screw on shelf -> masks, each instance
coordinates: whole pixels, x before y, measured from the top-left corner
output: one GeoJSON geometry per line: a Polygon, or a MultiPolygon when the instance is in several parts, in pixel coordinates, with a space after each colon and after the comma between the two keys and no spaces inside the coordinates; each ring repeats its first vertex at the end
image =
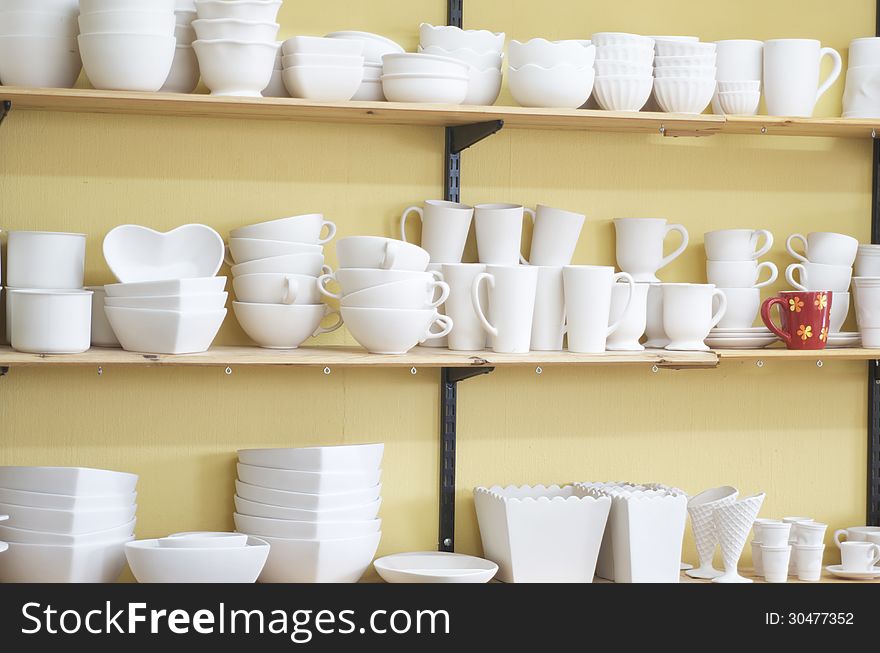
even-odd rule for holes
{"type": "Polygon", "coordinates": [[[824,364],[822,360],[818,360],[816,361],[816,365],[818,368],[822,368],[824,364]]]}
{"type": "Polygon", "coordinates": [[[767,134],[767,130],[768,131],[766,126],[762,126],[760,132],[762,134],[767,134]]]}
{"type": "Polygon", "coordinates": [[[99,366],[97,369],[97,374],[98,376],[102,376],[103,374],[103,367],[99,366]]]}
{"type": "Polygon", "coordinates": [[[451,538],[445,538],[443,541],[443,545],[446,547],[451,547],[453,542],[451,538]]]}
{"type": "Polygon", "coordinates": [[[543,370],[541,366],[537,366],[535,369],[535,373],[540,376],[543,372],[543,370]]]}
{"type": "Polygon", "coordinates": [[[331,368],[328,366],[323,369],[324,376],[325,375],[330,375],[331,373],[331,368]]]}
{"type": "Polygon", "coordinates": [[[657,373],[661,370],[660,369],[656,364],[652,366],[651,370],[653,373],[657,373]]]}
{"type": "Polygon", "coordinates": [[[412,375],[416,375],[417,374],[417,370],[416,367],[412,367],[410,371],[411,376],[412,375]]]}
{"type": "Polygon", "coordinates": [[[664,124],[661,124],[660,129],[659,127],[659,132],[661,136],[665,136],[666,134],[666,128],[664,124]]]}
{"type": "Polygon", "coordinates": [[[233,371],[231,367],[227,366],[225,369],[225,374],[227,375],[231,375],[233,371]]]}
{"type": "Polygon", "coordinates": [[[756,365],[758,368],[762,368],[764,365],[764,361],[762,360],[758,360],[756,361],[756,365]]]}

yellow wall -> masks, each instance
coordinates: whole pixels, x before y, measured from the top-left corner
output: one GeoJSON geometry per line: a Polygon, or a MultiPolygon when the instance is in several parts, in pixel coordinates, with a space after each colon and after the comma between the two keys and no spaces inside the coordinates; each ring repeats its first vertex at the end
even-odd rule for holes
{"type": "MultiPolygon", "coordinates": [[[[722,483],[768,493],[765,515],[807,514],[840,527],[864,522],[866,371],[861,363],[781,363],[725,365],[719,370],[651,373],[648,369],[589,369],[505,370],[464,383],[460,389],[458,551],[480,552],[470,492],[475,485],[613,479],[669,482],[693,492],[722,483]]],[[[94,370],[16,369],[0,382],[0,464],[88,465],[139,472],[139,538],[183,530],[230,528],[236,448],[386,441],[382,553],[432,548],[436,542],[438,387],[434,370],[355,371],[235,370],[106,369],[100,378],[94,370]]],[[[442,129],[346,126],[226,120],[29,113],[14,110],[0,131],[0,227],[88,232],[87,284],[112,280],[101,255],[101,238],[112,226],[129,222],[165,229],[188,222],[210,223],[224,235],[236,225],[320,209],[339,225],[339,235],[390,234],[404,206],[441,195],[442,129]]],[[[464,154],[464,201],[543,202],[588,214],[575,262],[613,264],[613,216],[663,216],[689,226],[692,246],[662,274],[666,280],[704,280],[702,232],[723,227],[765,227],[778,239],[770,258],[785,266],[784,239],[792,231],[837,230],[868,240],[871,148],[869,141],[716,136],[698,140],[638,136],[506,130],[464,154]]],[[[824,0],[736,3],[736,14],[699,10],[689,1],[606,3],[467,0],[465,26],[505,29],[509,38],[584,37],[597,30],[698,34],[705,39],[809,35],[843,51],[851,38],[871,33],[875,4],[869,0],[834,5],[824,0]]],[[[280,15],[284,34],[320,34],[349,27],[381,32],[414,49],[420,20],[443,22],[446,3],[342,0],[302,6],[290,0],[280,15]]],[[[841,80],[822,101],[816,114],[839,115],[841,80]]],[[[218,342],[243,344],[247,341],[230,314],[218,342]]],[[[323,342],[353,342],[342,331],[323,342]]]]}

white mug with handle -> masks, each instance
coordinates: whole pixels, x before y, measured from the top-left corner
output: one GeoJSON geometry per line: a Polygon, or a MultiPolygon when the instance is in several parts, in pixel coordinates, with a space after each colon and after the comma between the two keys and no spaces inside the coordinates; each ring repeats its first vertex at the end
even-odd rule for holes
{"type": "Polygon", "coordinates": [[[665,267],[684,252],[689,242],[689,236],[686,228],[680,224],[667,224],[667,220],[662,218],[619,218],[614,220],[616,235],[616,258],[618,266],[621,270],[630,274],[636,282],[658,282],[657,271],[665,267]],[[663,256],[665,238],[674,231],[681,235],[682,242],[670,255],[663,256]]]}
{"type": "Polygon", "coordinates": [[[880,545],[871,542],[863,541],[846,541],[840,544],[841,556],[841,566],[843,570],[863,572],[871,571],[880,560],[880,545]]]}
{"type": "Polygon", "coordinates": [[[530,349],[532,325],[538,277],[538,268],[533,266],[511,265],[488,265],[485,272],[480,273],[474,278],[471,288],[471,298],[475,312],[484,329],[489,335],[492,349],[497,353],[528,353],[530,349]],[[488,318],[480,300],[481,286],[484,282],[488,289],[488,311],[492,321],[488,318]]]}
{"type": "Polygon", "coordinates": [[[400,220],[400,239],[407,243],[406,230],[407,221],[411,215],[418,215],[422,225],[421,247],[430,253],[430,262],[436,264],[451,263],[459,263],[462,257],[474,212],[474,208],[464,204],[440,200],[426,200],[423,208],[419,206],[408,207],[403,213],[400,220]]]}
{"type": "Polygon", "coordinates": [[[774,39],[764,42],[764,96],[768,114],[778,116],[811,117],[818,100],[838,78],[842,69],[841,55],[834,49],[822,46],[818,40],[808,39],[774,39]],[[820,68],[821,60],[826,56],[831,58],[833,64],[832,71],[825,80],[819,83],[820,68]]]}
{"type": "Polygon", "coordinates": [[[593,354],[606,352],[607,337],[616,332],[629,311],[635,287],[635,283],[632,276],[625,272],[615,273],[613,267],[576,265],[563,267],[563,277],[566,317],[566,332],[568,336],[568,350],[572,352],[593,354]],[[612,289],[621,280],[629,285],[629,292],[622,311],[617,321],[611,322],[610,317],[612,289]]]}

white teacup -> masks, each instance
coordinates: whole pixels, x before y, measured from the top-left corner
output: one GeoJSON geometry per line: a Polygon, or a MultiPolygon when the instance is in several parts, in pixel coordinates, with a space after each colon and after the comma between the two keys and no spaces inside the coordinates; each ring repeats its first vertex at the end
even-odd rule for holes
{"type": "Polygon", "coordinates": [[[534,265],[538,270],[538,276],[532,327],[530,351],[562,351],[565,328],[565,305],[563,283],[563,266],[540,266],[534,265]]]}
{"type": "Polygon", "coordinates": [[[834,292],[832,295],[832,304],[830,309],[829,322],[830,334],[840,333],[848,315],[850,306],[850,292],[834,292]]]}
{"type": "Polygon", "coordinates": [[[475,311],[484,329],[488,333],[492,350],[499,353],[529,353],[538,277],[538,268],[533,266],[511,265],[488,265],[485,272],[478,274],[474,279],[471,289],[471,297],[475,311]],[[486,309],[481,303],[481,286],[484,282],[488,288],[486,309]]]}
{"type": "Polygon", "coordinates": [[[707,274],[708,282],[720,288],[762,288],[776,281],[778,274],[778,270],[775,264],[769,261],[758,263],[754,260],[724,261],[708,260],[707,265],[707,274]],[[770,276],[764,281],[758,281],[762,269],[770,270],[770,276]]]}
{"type": "Polygon", "coordinates": [[[534,220],[534,211],[515,204],[500,204],[483,204],[475,206],[474,217],[479,263],[495,265],[517,265],[521,259],[522,226],[524,214],[529,214],[534,220]]]}
{"type": "Polygon", "coordinates": [[[582,214],[538,204],[532,216],[534,225],[529,258],[521,257],[521,263],[539,266],[562,266],[570,264],[586,217],[582,214]]]}
{"type": "MultiPolygon", "coordinates": [[[[760,289],[754,288],[719,288],[727,298],[727,308],[723,316],[716,326],[720,328],[733,328],[744,329],[752,327],[757,317],[761,303],[760,289]]],[[[713,310],[717,310],[718,305],[716,299],[713,303],[713,310]]]]}
{"type": "Polygon", "coordinates": [[[337,257],[340,268],[365,268],[393,270],[425,271],[430,261],[430,257],[427,251],[415,245],[399,240],[373,236],[354,236],[340,239],[336,245],[337,257]]]}
{"type": "Polygon", "coordinates": [[[230,231],[230,238],[240,238],[267,239],[292,242],[306,243],[318,245],[326,243],[333,239],[336,233],[336,225],[332,222],[325,220],[323,214],[305,214],[244,226],[230,231]],[[323,239],[320,235],[326,226],[327,232],[323,239]]]}
{"type": "Polygon", "coordinates": [[[880,560],[880,545],[865,541],[846,541],[839,544],[841,552],[841,567],[847,571],[871,571],[880,560]]]}
{"type": "Polygon", "coordinates": [[[828,526],[827,524],[811,521],[798,522],[794,530],[794,542],[801,545],[817,546],[823,544],[824,536],[828,526]]]}
{"type": "Polygon", "coordinates": [[[321,304],[321,297],[313,276],[297,274],[271,273],[256,273],[237,276],[233,281],[233,286],[237,301],[247,303],[274,304],[321,304]]]}
{"type": "Polygon", "coordinates": [[[833,538],[839,549],[843,541],[841,538],[846,535],[846,541],[860,541],[862,542],[867,541],[867,536],[880,533],[880,527],[866,526],[860,526],[856,527],[851,527],[835,531],[833,538]]]}
{"type": "Polygon", "coordinates": [[[787,545],[790,539],[791,527],[790,523],[779,521],[766,521],[760,524],[759,530],[761,542],[769,546],[775,547],[787,545]]]}
{"type": "Polygon", "coordinates": [[[815,582],[820,580],[821,576],[823,555],[825,547],[821,542],[817,544],[793,544],[794,551],[792,556],[794,560],[793,564],[797,571],[797,576],[799,580],[809,582],[815,582]]]}
{"type": "Polygon", "coordinates": [[[684,226],[677,224],[669,225],[664,218],[619,218],[614,220],[616,235],[616,258],[618,266],[621,270],[632,275],[634,282],[659,282],[656,272],[666,266],[683,253],[688,244],[688,233],[684,226]],[[668,234],[673,231],[681,233],[682,241],[678,248],[667,256],[663,256],[664,242],[668,234]]]}
{"type": "Polygon", "coordinates": [[[450,292],[449,286],[445,282],[432,279],[413,279],[375,286],[345,295],[340,302],[341,307],[420,309],[437,308],[447,300],[450,292]]]}
{"type": "Polygon", "coordinates": [[[291,254],[287,255],[265,258],[234,265],[230,269],[233,277],[241,276],[246,274],[265,273],[275,273],[300,274],[315,277],[321,274],[328,274],[333,271],[328,266],[324,265],[324,258],[322,254],[291,254]]]}
{"type": "Polygon", "coordinates": [[[332,311],[329,306],[323,304],[309,305],[294,305],[259,303],[249,303],[234,301],[232,307],[244,332],[261,347],[273,349],[295,349],[310,337],[334,331],[343,325],[338,311],[332,311]],[[329,328],[319,326],[324,318],[333,315],[337,316],[337,321],[329,328]]]}
{"type": "Polygon", "coordinates": [[[664,289],[663,308],[664,329],[670,341],[665,348],[669,350],[694,351],[705,351],[709,349],[703,341],[726,313],[727,301],[726,296],[712,284],[667,284],[664,289]],[[713,312],[714,297],[718,297],[718,308],[713,312]]]}
{"type": "Polygon", "coordinates": [[[425,340],[441,338],[449,334],[453,327],[453,320],[448,316],[439,314],[436,309],[398,309],[342,307],[341,312],[350,334],[369,352],[379,354],[403,354],[425,340]],[[435,331],[435,326],[441,330],[435,331]]]}
{"type": "Polygon", "coordinates": [[[230,238],[224,259],[228,266],[260,259],[291,254],[323,254],[323,246],[303,243],[274,240],[243,238],[230,238]]]}
{"type": "Polygon", "coordinates": [[[401,239],[406,243],[406,224],[408,217],[414,214],[418,215],[422,223],[421,238],[421,246],[429,253],[431,264],[460,263],[475,209],[464,204],[440,200],[425,200],[424,208],[417,206],[408,207],[402,214],[400,223],[401,239]]]}
{"type": "Polygon", "coordinates": [[[832,48],[822,47],[820,41],[809,39],[775,39],[764,42],[764,97],[768,114],[780,116],[811,117],[817,101],[837,79],[842,69],[842,61],[839,53],[832,48]],[[833,64],[832,71],[820,84],[819,80],[821,60],[826,56],[831,57],[833,64]]]}
{"type": "Polygon", "coordinates": [[[646,331],[647,316],[647,299],[651,283],[635,283],[632,290],[631,300],[626,308],[630,295],[628,284],[618,283],[612,287],[611,303],[609,317],[610,323],[620,322],[618,329],[609,335],[606,342],[606,349],[610,351],[640,351],[646,349],[639,341],[646,331]]]}
{"type": "Polygon", "coordinates": [[[768,252],[772,246],[774,241],[772,233],[764,229],[755,230],[745,229],[727,229],[709,232],[704,234],[704,244],[708,261],[737,261],[756,260],[768,252]],[[764,244],[759,249],[758,244],[763,236],[764,244]]]}
{"type": "Polygon", "coordinates": [[[858,253],[859,241],[848,235],[830,232],[811,232],[806,237],[798,233],[790,235],[786,241],[786,249],[793,257],[805,263],[809,262],[830,265],[852,267],[858,253]],[[794,249],[794,240],[800,241],[804,247],[804,254],[801,254],[794,249]]]}
{"type": "Polygon", "coordinates": [[[840,292],[848,292],[852,275],[852,267],[846,266],[832,265],[808,262],[804,263],[797,263],[789,265],[786,270],[786,279],[793,288],[802,291],[808,291],[829,290],[835,293],[840,292]],[[799,280],[795,280],[794,275],[795,270],[799,273],[799,280]]]}
{"type": "Polygon", "coordinates": [[[656,349],[663,349],[669,342],[663,326],[663,289],[665,284],[659,283],[651,283],[647,295],[646,325],[646,329],[645,333],[646,337],[645,348],[656,349]]]}
{"type": "Polygon", "coordinates": [[[786,544],[781,546],[769,545],[763,542],[761,545],[761,554],[763,571],[766,582],[771,583],[783,583],[787,582],[788,573],[792,547],[786,544]]]}
{"type": "Polygon", "coordinates": [[[625,272],[615,273],[612,266],[600,266],[575,265],[564,267],[563,272],[566,319],[566,328],[569,351],[579,353],[602,353],[606,350],[607,338],[618,330],[622,320],[619,319],[609,325],[612,293],[614,287],[621,280],[626,281],[629,294],[621,313],[621,317],[627,313],[635,288],[635,283],[631,275],[625,272]]]}
{"type": "Polygon", "coordinates": [[[338,270],[334,273],[326,273],[319,277],[316,282],[319,290],[325,296],[336,299],[340,299],[346,295],[354,293],[367,288],[407,280],[418,279],[427,282],[432,280],[443,281],[442,274],[434,272],[424,272],[401,270],[384,270],[369,268],[348,268],[338,270]],[[336,282],[341,289],[341,293],[334,293],[327,288],[327,284],[332,281],[336,282]]]}
{"type": "MultiPolygon", "coordinates": [[[[486,270],[485,264],[458,264],[442,264],[442,274],[450,289],[449,297],[445,305],[445,313],[453,319],[454,326],[448,337],[448,349],[456,351],[480,351],[486,348],[487,336],[476,313],[471,296],[471,290],[475,277],[486,270]]],[[[485,286],[481,286],[480,305],[487,305],[485,286]]]]}

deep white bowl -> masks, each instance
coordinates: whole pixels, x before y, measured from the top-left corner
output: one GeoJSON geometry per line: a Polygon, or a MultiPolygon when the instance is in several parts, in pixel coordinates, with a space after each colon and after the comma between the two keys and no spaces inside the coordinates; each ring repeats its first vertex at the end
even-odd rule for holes
{"type": "Polygon", "coordinates": [[[275,41],[280,25],[274,22],[259,22],[251,20],[229,19],[199,19],[192,22],[192,26],[199,40],[231,40],[248,42],[275,41]]]}
{"type": "MultiPolygon", "coordinates": [[[[247,483],[287,491],[309,493],[335,493],[356,491],[378,485],[382,470],[374,469],[362,471],[316,472],[279,469],[238,463],[237,467],[239,479],[247,483]]],[[[239,508],[239,512],[250,513],[239,508]]],[[[275,517],[277,515],[256,515],[275,517]]],[[[285,518],[282,514],[277,518],[285,518]]]]}
{"type": "Polygon", "coordinates": [[[5,466],[0,468],[0,487],[11,490],[72,496],[76,497],[85,496],[91,497],[134,493],[137,482],[138,475],[108,470],[73,467],[5,466]]]}
{"type": "Polygon", "coordinates": [[[236,493],[239,497],[254,502],[296,509],[314,511],[322,511],[351,508],[368,504],[375,502],[380,497],[381,489],[381,484],[372,487],[350,492],[327,494],[329,493],[318,494],[291,492],[253,485],[236,480],[236,493]]]}
{"type": "Polygon", "coordinates": [[[295,349],[309,338],[334,331],[343,325],[338,313],[330,312],[330,307],[324,304],[280,304],[248,303],[235,301],[233,307],[236,317],[243,330],[258,346],[271,349],[295,349]],[[321,327],[321,322],[331,315],[336,315],[336,322],[329,327],[321,327]]]}
{"type": "Polygon", "coordinates": [[[326,446],[319,447],[251,449],[238,450],[238,461],[244,464],[280,469],[315,472],[371,472],[380,469],[384,448],[384,443],[374,443],[370,444],[326,446]]]}
{"type": "Polygon", "coordinates": [[[715,80],[716,70],[715,66],[708,66],[704,67],[665,67],[654,69],[654,77],[658,78],[673,77],[715,80]]]}
{"type": "Polygon", "coordinates": [[[469,79],[467,75],[453,77],[436,75],[402,74],[383,75],[381,79],[385,97],[390,101],[397,102],[430,103],[457,105],[462,104],[467,96],[469,85],[469,79]]]}
{"type": "Polygon", "coordinates": [[[80,546],[76,545],[53,545],[10,543],[7,551],[0,555],[0,582],[15,583],[111,583],[117,580],[125,564],[124,545],[134,537],[126,537],[116,541],[102,542],[80,546]]]}
{"type": "Polygon", "coordinates": [[[132,308],[192,312],[215,311],[223,309],[226,303],[228,293],[224,292],[215,294],[155,296],[125,297],[105,298],[105,306],[127,308],[132,308]]]}
{"type": "Polygon", "coordinates": [[[129,297],[154,296],[215,294],[223,292],[226,284],[226,277],[213,277],[176,279],[160,281],[108,284],[104,286],[107,297],[129,297]]]}
{"type": "Polygon", "coordinates": [[[9,515],[8,525],[16,528],[67,535],[77,535],[110,529],[130,522],[134,519],[137,507],[135,504],[114,508],[87,511],[77,510],[61,510],[20,506],[9,504],[0,504],[0,514],[9,515]]]}
{"type": "MultiPolygon", "coordinates": [[[[62,38],[75,38],[79,31],[75,15],[68,12],[60,12],[33,10],[25,11],[9,11],[0,9],[0,35],[15,35],[42,36],[62,38]]],[[[33,9],[42,8],[42,5],[36,5],[33,9]]]]}
{"type": "Polygon", "coordinates": [[[621,75],[599,77],[594,81],[593,96],[603,109],[613,111],[640,111],[650,97],[655,79],[650,76],[628,76],[621,75]]]}
{"type": "Polygon", "coordinates": [[[282,0],[196,0],[195,5],[200,19],[237,19],[264,22],[276,22],[278,12],[282,4],[282,0]]]}
{"type": "Polygon", "coordinates": [[[93,87],[98,89],[154,92],[161,88],[169,75],[174,57],[176,44],[173,36],[138,34],[106,33],[104,34],[81,34],[78,39],[84,69],[93,87]]]}
{"type": "Polygon", "coordinates": [[[358,56],[326,54],[293,53],[295,54],[285,55],[281,58],[283,68],[295,66],[321,66],[364,67],[364,57],[358,56]]]}
{"type": "Polygon", "coordinates": [[[381,527],[381,519],[331,522],[312,522],[285,520],[248,516],[234,513],[235,528],[240,532],[252,534],[258,537],[264,536],[291,539],[300,539],[307,540],[352,538],[379,532],[381,527]]]}
{"type": "Polygon", "coordinates": [[[341,101],[349,101],[357,91],[363,79],[363,66],[291,66],[284,69],[282,75],[286,88],[292,97],[328,102],[341,101]]]}
{"type": "Polygon", "coordinates": [[[160,36],[173,36],[175,29],[175,15],[171,13],[144,11],[104,11],[80,15],[78,19],[80,34],[87,34],[148,34],[160,36]]]}
{"type": "Polygon", "coordinates": [[[653,62],[655,68],[668,67],[685,67],[696,66],[703,67],[716,65],[716,55],[714,54],[702,55],[668,56],[655,56],[653,62]]]}
{"type": "Polygon", "coordinates": [[[423,47],[437,46],[450,51],[463,48],[471,49],[478,53],[493,52],[499,53],[504,49],[505,33],[495,33],[485,30],[464,30],[458,27],[443,25],[434,26],[427,23],[422,23],[419,28],[420,44],[423,47]]]}
{"type": "Polygon", "coordinates": [[[669,77],[654,80],[654,95],[659,105],[664,111],[672,113],[701,114],[710,104],[715,91],[716,83],[714,79],[698,79],[669,77]]]}
{"type": "Polygon", "coordinates": [[[468,105],[493,105],[500,94],[502,83],[502,71],[494,68],[483,70],[478,70],[472,67],[469,74],[468,91],[463,104],[468,105]]]}
{"type": "Polygon", "coordinates": [[[709,42],[698,42],[674,40],[661,40],[656,42],[655,47],[657,56],[675,56],[714,55],[716,52],[716,44],[709,42]]]}
{"type": "Polygon", "coordinates": [[[654,49],[648,47],[628,45],[611,45],[601,47],[596,49],[596,60],[610,60],[623,61],[645,65],[651,64],[654,58],[654,49]]]}
{"type": "Polygon", "coordinates": [[[459,76],[469,74],[470,67],[467,63],[454,58],[422,53],[397,53],[384,55],[382,59],[383,67],[383,75],[412,74],[422,75],[459,76]]]}
{"type": "Polygon", "coordinates": [[[249,537],[246,546],[191,548],[161,547],[158,539],[129,542],[125,547],[125,555],[132,572],[139,583],[254,583],[264,567],[270,548],[268,543],[256,537],[249,537]]]}
{"type": "Polygon", "coordinates": [[[544,68],[551,68],[561,65],[570,65],[576,68],[588,67],[592,65],[596,57],[596,47],[592,45],[585,47],[576,41],[551,41],[541,38],[535,38],[523,43],[512,39],[508,46],[508,63],[511,68],[519,68],[526,65],[534,64],[544,68]]]}
{"type": "Polygon", "coordinates": [[[224,96],[261,97],[261,93],[269,84],[274,66],[277,49],[274,42],[222,40],[197,40],[193,44],[199,63],[202,79],[213,95],[224,96]]]}
{"type": "Polygon", "coordinates": [[[546,68],[533,64],[528,64],[517,69],[509,68],[508,73],[508,85],[514,98],[521,106],[532,107],[567,108],[573,109],[582,106],[591,95],[594,81],[594,72],[592,68],[577,68],[569,64],[559,65],[550,68],[546,68]]]}
{"type": "Polygon", "coordinates": [[[359,31],[339,31],[326,35],[326,38],[356,41],[362,43],[362,54],[366,61],[373,63],[381,63],[383,55],[394,53],[404,53],[404,48],[392,40],[377,34],[359,31]]]}
{"type": "Polygon", "coordinates": [[[358,57],[362,57],[364,50],[364,41],[358,39],[354,40],[350,39],[308,36],[294,36],[284,41],[281,47],[281,55],[304,54],[358,57]]]}
{"type": "Polygon", "coordinates": [[[60,510],[95,510],[117,508],[134,504],[137,496],[135,492],[94,496],[80,496],[21,490],[17,490],[0,487],[0,502],[22,506],[60,510]]]}
{"type": "Polygon", "coordinates": [[[453,58],[468,63],[474,69],[481,71],[493,69],[500,71],[503,63],[503,55],[493,51],[481,53],[469,48],[461,48],[450,51],[438,46],[431,46],[425,47],[419,46],[419,52],[453,58]]]}
{"type": "Polygon", "coordinates": [[[188,312],[110,307],[104,308],[109,321],[122,347],[126,350],[146,353],[167,354],[199,353],[207,350],[216,336],[226,315],[226,310],[199,312],[188,312]]]}
{"type": "Polygon", "coordinates": [[[654,70],[650,64],[640,64],[623,61],[611,60],[601,60],[594,63],[595,72],[597,76],[618,75],[634,75],[645,76],[652,75],[654,70]]]}
{"type": "Polygon", "coordinates": [[[79,47],[75,38],[38,36],[0,36],[0,84],[11,86],[53,88],[69,88],[74,85],[82,68],[79,47]]]}
{"type": "Polygon", "coordinates": [[[16,528],[9,526],[4,523],[0,524],[0,541],[27,544],[37,544],[71,546],[83,546],[133,537],[136,522],[136,518],[130,521],[104,530],[94,531],[76,535],[16,528]]]}
{"type": "Polygon", "coordinates": [[[361,521],[376,519],[381,505],[381,498],[375,500],[370,503],[316,511],[290,508],[246,500],[236,495],[234,501],[237,513],[258,517],[298,521],[315,522],[361,521]]]}
{"type": "Polygon", "coordinates": [[[174,13],[176,6],[175,0],[79,0],[79,14],[87,14],[108,11],[148,11],[160,13],[174,13]]]}
{"type": "Polygon", "coordinates": [[[175,49],[174,59],[168,77],[160,90],[163,92],[192,93],[198,85],[200,74],[198,62],[194,49],[188,45],[178,45],[175,49]]]}
{"type": "Polygon", "coordinates": [[[718,93],[717,98],[723,113],[729,115],[756,115],[760,101],[761,95],[760,91],[739,91],[735,92],[718,93]]]}

